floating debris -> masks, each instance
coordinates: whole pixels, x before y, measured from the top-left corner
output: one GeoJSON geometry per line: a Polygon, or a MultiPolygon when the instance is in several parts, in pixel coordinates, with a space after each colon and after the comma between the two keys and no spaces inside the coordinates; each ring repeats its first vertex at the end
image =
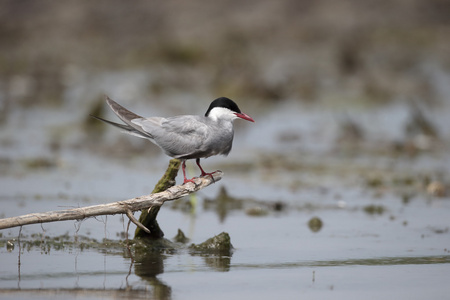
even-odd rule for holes
{"type": "Polygon", "coordinates": [[[8,240],[6,244],[6,247],[8,252],[12,252],[14,249],[15,245],[13,240],[8,240]]]}
{"type": "Polygon", "coordinates": [[[286,204],[280,201],[277,201],[272,204],[272,209],[275,211],[281,211],[285,209],[286,205],[286,204]]]}
{"type": "Polygon", "coordinates": [[[250,198],[236,198],[229,195],[225,187],[222,186],[216,198],[212,199],[206,198],[203,203],[203,208],[206,210],[215,210],[219,217],[221,221],[224,221],[228,214],[232,210],[238,210],[245,211],[246,214],[250,216],[263,216],[267,215],[272,212],[280,212],[286,209],[287,204],[283,202],[278,200],[272,201],[261,201],[250,198]]]}
{"type": "Polygon", "coordinates": [[[25,159],[22,161],[25,167],[29,169],[43,169],[52,168],[57,166],[57,161],[54,160],[49,158],[41,157],[35,157],[37,158],[33,158],[25,159]]]}
{"type": "Polygon", "coordinates": [[[426,189],[427,193],[433,196],[438,197],[445,197],[447,193],[446,192],[446,188],[444,184],[438,181],[435,181],[428,184],[426,189]]]}
{"type": "Polygon", "coordinates": [[[250,208],[249,207],[246,211],[246,214],[250,216],[264,216],[268,214],[268,211],[260,206],[255,206],[250,208]]]}
{"type": "Polygon", "coordinates": [[[368,205],[364,207],[364,211],[369,214],[372,215],[376,214],[380,215],[384,213],[386,210],[384,206],[380,205],[368,205]]]}
{"type": "Polygon", "coordinates": [[[323,223],[321,219],[317,217],[314,217],[310,219],[308,223],[308,226],[312,232],[316,232],[320,231],[323,225],[323,223]]]}
{"type": "Polygon", "coordinates": [[[371,177],[366,179],[366,185],[371,188],[378,188],[383,186],[384,184],[383,177],[382,179],[381,175],[377,175],[379,176],[371,176],[371,177]]]}
{"type": "Polygon", "coordinates": [[[442,228],[432,227],[428,228],[434,233],[439,234],[444,234],[448,233],[449,229],[448,227],[442,228]]]}

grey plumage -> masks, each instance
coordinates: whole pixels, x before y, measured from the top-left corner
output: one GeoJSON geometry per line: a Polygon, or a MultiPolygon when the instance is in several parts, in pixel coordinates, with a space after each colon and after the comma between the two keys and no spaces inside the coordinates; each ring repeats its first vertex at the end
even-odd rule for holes
{"type": "MultiPolygon", "coordinates": [[[[233,128],[233,122],[236,118],[240,118],[254,122],[252,118],[247,115],[242,113],[234,102],[227,98],[219,98],[212,102],[205,116],[190,115],[186,115],[171,117],[150,117],[144,118],[128,110],[109,98],[107,96],[106,101],[114,113],[126,124],[120,124],[98,117],[94,117],[102,121],[117,127],[129,134],[150,140],[152,142],[159,147],[169,156],[183,160],[183,172],[185,172],[185,159],[197,159],[197,163],[202,171],[202,175],[209,174],[203,171],[199,163],[199,158],[206,158],[215,155],[227,155],[231,151],[234,133],[233,128]]],[[[185,177],[185,182],[191,181],[185,177]]]]}

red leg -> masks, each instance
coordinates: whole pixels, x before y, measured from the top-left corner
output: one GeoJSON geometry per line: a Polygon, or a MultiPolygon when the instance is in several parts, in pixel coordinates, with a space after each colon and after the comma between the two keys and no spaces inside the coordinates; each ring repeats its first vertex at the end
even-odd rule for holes
{"type": "Polygon", "coordinates": [[[183,185],[184,184],[185,184],[189,182],[191,182],[195,184],[196,183],[192,180],[194,179],[187,179],[186,177],[185,164],[185,160],[183,160],[182,164],[182,168],[184,179],[183,185]]]}
{"type": "Polygon", "coordinates": [[[212,175],[215,173],[216,173],[216,171],[214,172],[208,173],[204,171],[200,164],[200,159],[198,158],[197,157],[196,162],[201,171],[201,176],[204,176],[209,175],[212,179],[214,183],[214,179],[212,175]]]}

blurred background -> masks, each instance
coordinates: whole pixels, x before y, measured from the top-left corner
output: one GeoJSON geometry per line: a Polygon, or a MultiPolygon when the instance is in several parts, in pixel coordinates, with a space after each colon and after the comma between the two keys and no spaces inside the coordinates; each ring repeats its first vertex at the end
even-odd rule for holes
{"type": "MultiPolygon", "coordinates": [[[[303,111],[319,109],[339,116],[336,124],[323,121],[329,126],[341,126],[343,138],[363,138],[363,129],[395,131],[398,139],[398,129],[390,126],[406,126],[405,114],[439,123],[432,115],[448,109],[449,86],[449,46],[450,4],[444,0],[419,1],[330,1],[228,1],[222,4],[196,0],[185,3],[174,1],[135,1],[131,4],[121,1],[3,1],[0,15],[0,120],[3,128],[17,130],[30,121],[45,131],[56,126],[65,133],[55,133],[49,147],[53,149],[63,146],[86,143],[72,136],[78,127],[97,124],[86,115],[104,110],[103,98],[106,94],[133,110],[151,115],[166,114],[203,113],[210,101],[219,96],[226,96],[236,100],[244,111],[261,117],[256,126],[264,127],[265,117],[283,106],[299,105],[303,111]],[[396,113],[388,117],[388,126],[372,118],[362,125],[356,124],[354,114],[366,114],[366,119],[383,107],[397,108],[396,113]]],[[[303,132],[293,129],[280,136],[282,140],[300,138],[303,132]]],[[[423,128],[426,134],[437,135],[439,129],[423,128]]],[[[3,133],[2,150],[15,144],[7,143],[3,133]]],[[[83,133],[97,141],[99,133],[83,133]]],[[[448,137],[448,129],[441,128],[438,133],[448,137]]],[[[26,148],[34,148],[45,141],[39,140],[26,148]]],[[[309,124],[320,131],[322,125],[309,124]]]]}
{"type": "MultiPolygon", "coordinates": [[[[147,141],[126,136],[94,119],[89,114],[99,115],[116,120],[103,101],[105,94],[142,116],[167,116],[181,114],[203,114],[211,101],[220,96],[230,97],[238,103],[242,110],[256,119],[256,123],[237,122],[234,150],[228,158],[214,158],[206,161],[205,169],[219,167],[231,174],[228,183],[238,193],[249,196],[296,197],[306,188],[331,188],[344,185],[344,177],[349,176],[349,183],[365,186],[385,181],[394,170],[409,174],[418,180],[419,191],[425,190],[430,183],[438,182],[438,195],[447,195],[448,152],[450,133],[450,4],[445,0],[387,1],[230,1],[218,3],[194,0],[184,3],[177,1],[68,1],[2,1],[0,13],[0,160],[3,199],[53,198],[57,201],[77,202],[106,201],[109,196],[126,197],[149,191],[164,170],[169,158],[147,141]],[[241,180],[255,184],[251,190],[241,180]]],[[[197,174],[197,169],[191,169],[192,176],[197,174]]]]}
{"type": "MultiPolygon", "coordinates": [[[[216,262],[184,253],[158,257],[159,275],[177,296],[182,291],[218,296],[213,289],[219,284],[226,297],[243,291],[235,286],[248,282],[263,300],[268,286],[280,289],[283,295],[298,295],[297,286],[315,292],[344,288],[354,296],[355,287],[348,283],[360,283],[361,290],[413,299],[439,294],[445,299],[449,257],[448,223],[450,172],[450,2],[446,0],[330,0],[132,1],[2,0],[0,6],[0,218],[110,202],[148,194],[165,171],[169,158],[148,141],[130,137],[89,117],[89,113],[117,121],[103,100],[106,95],[141,116],[169,116],[181,114],[204,114],[211,101],[221,95],[234,99],[242,110],[257,121],[253,123],[236,121],[233,151],[226,157],[213,157],[202,162],[205,171],[224,170],[224,179],[193,197],[165,205],[157,219],[169,239],[180,227],[195,244],[223,231],[229,232],[237,251],[217,268],[216,262]],[[185,272],[209,288],[198,289],[186,279],[185,272]],[[210,270],[232,274],[218,279],[210,270]],[[372,265],[382,266],[376,276],[372,265]]],[[[18,270],[21,287],[71,287],[118,288],[131,268],[128,255],[114,256],[100,249],[83,254],[76,249],[75,270],[93,276],[86,282],[72,279],[73,253],[62,248],[61,262],[55,266],[55,257],[40,249],[19,255],[19,269],[13,249],[2,247],[1,287],[16,288],[18,270]],[[33,264],[48,258],[48,268],[33,264]]],[[[41,239],[44,235],[72,237],[78,234],[96,239],[124,239],[127,221],[121,216],[23,227],[22,238],[41,239]]],[[[19,228],[1,231],[1,243],[19,236],[19,228]]],[[[200,174],[194,164],[188,163],[190,177],[200,174]]],[[[135,276],[138,287],[148,286],[135,276]]]]}
{"type": "Polygon", "coordinates": [[[430,104],[440,104],[445,97],[442,74],[448,69],[448,49],[449,4],[446,0],[380,1],[284,1],[229,1],[220,4],[201,1],[182,3],[175,1],[135,1],[132,5],[119,1],[97,1],[93,3],[73,1],[3,1],[1,13],[1,67],[3,120],[8,107],[33,105],[62,106],[67,102],[87,98],[91,101],[105,90],[128,101],[141,97],[148,99],[197,98],[226,94],[242,101],[251,101],[268,106],[291,99],[311,104],[345,105],[349,106],[374,104],[381,105],[400,100],[407,101],[413,99],[430,104]]]}
{"type": "Polygon", "coordinates": [[[167,116],[179,114],[203,114],[212,99],[222,96],[233,98],[244,111],[256,119],[255,125],[238,121],[234,150],[229,158],[215,158],[207,161],[207,170],[219,166],[241,180],[254,183],[255,190],[228,180],[235,191],[253,197],[271,185],[271,196],[292,195],[302,191],[301,187],[330,188],[343,185],[344,174],[350,175],[352,185],[356,176],[358,185],[383,182],[386,169],[399,168],[402,172],[419,176],[420,192],[437,180],[439,195],[446,195],[450,128],[450,4],[445,0],[413,1],[296,1],[230,1],[217,3],[204,1],[135,1],[131,3],[118,1],[2,1],[0,13],[0,162],[2,169],[2,199],[52,198],[71,201],[98,202],[110,195],[127,195],[149,191],[162,172],[168,160],[158,148],[143,140],[127,137],[91,118],[89,114],[115,118],[103,102],[105,94],[142,116],[167,116]]]}

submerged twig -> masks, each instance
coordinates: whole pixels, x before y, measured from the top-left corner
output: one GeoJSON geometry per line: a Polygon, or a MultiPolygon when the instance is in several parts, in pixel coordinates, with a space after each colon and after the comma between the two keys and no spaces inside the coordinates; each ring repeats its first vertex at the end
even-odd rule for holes
{"type": "Polygon", "coordinates": [[[162,192],[138,197],[128,200],[115,202],[111,203],[58,211],[52,211],[44,213],[34,213],[10,218],[0,219],[0,229],[4,229],[33,224],[71,220],[80,220],[91,217],[102,215],[126,214],[128,210],[133,212],[138,210],[147,209],[154,206],[160,206],[166,201],[170,201],[175,200],[197,191],[213,183],[213,181],[219,181],[222,177],[223,173],[218,171],[211,176],[195,178],[194,183],[190,183],[174,186],[162,192]]]}

